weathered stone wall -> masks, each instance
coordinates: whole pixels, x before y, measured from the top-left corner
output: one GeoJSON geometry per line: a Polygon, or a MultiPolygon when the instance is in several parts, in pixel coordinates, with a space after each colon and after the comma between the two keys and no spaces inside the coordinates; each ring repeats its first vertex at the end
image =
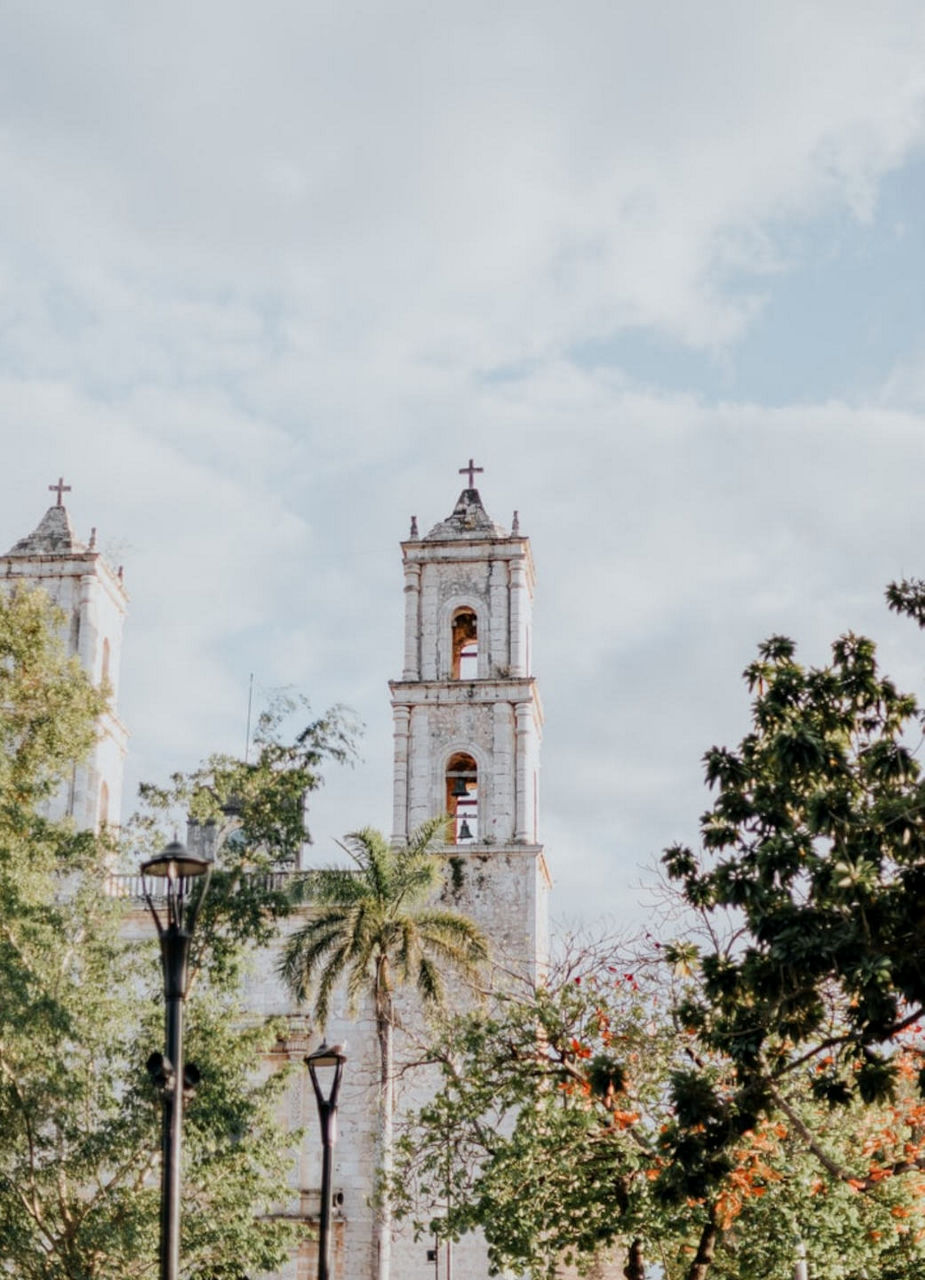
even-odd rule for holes
{"type": "MultiPolygon", "coordinates": [[[[348,1056],[340,1099],[333,1173],[336,1224],[334,1259],[336,1280],[371,1280],[375,1273],[373,1197],[376,1171],[378,1044],[369,1001],[361,1003],[355,1019],[350,1016],[344,992],[337,993],[327,1028],[314,1028],[304,1010],[296,1009],[275,972],[284,937],[273,948],[256,953],[243,995],[251,1016],[285,1016],[290,1027],[289,1039],[281,1048],[278,1064],[290,1060],[294,1067],[280,1115],[293,1133],[303,1132],[294,1144],[291,1200],[279,1210],[313,1228],[317,1221],[321,1166],[320,1130],[315,1101],[303,1058],[324,1036],[329,1043],[345,1043],[348,1056]]],[[[503,940],[519,959],[533,947],[528,936],[511,923],[510,916],[526,914],[534,888],[528,883],[530,856],[523,854],[520,868],[506,870],[475,858],[456,889],[449,871],[443,904],[478,912],[498,925],[504,919],[503,940]],[[510,903],[513,910],[505,911],[495,892],[501,877],[509,890],[512,870],[520,884],[510,903]]],[[[420,1106],[432,1092],[437,1078],[431,1069],[410,1066],[420,1059],[425,1030],[414,993],[399,991],[397,997],[401,1026],[395,1038],[397,1128],[405,1111],[420,1106]]],[[[430,1280],[445,1275],[445,1248],[441,1255],[439,1274],[426,1254],[434,1247],[432,1238],[416,1240],[410,1224],[396,1224],[392,1249],[393,1280],[430,1280]]],[[[453,1280],[487,1280],[486,1249],[481,1236],[473,1235],[453,1246],[453,1280]]],[[[274,1280],[302,1280],[316,1252],[309,1240],[274,1280]]],[[[288,923],[284,936],[299,925],[305,913],[288,923]]],[[[501,957],[500,940],[495,955],[501,957]]]]}

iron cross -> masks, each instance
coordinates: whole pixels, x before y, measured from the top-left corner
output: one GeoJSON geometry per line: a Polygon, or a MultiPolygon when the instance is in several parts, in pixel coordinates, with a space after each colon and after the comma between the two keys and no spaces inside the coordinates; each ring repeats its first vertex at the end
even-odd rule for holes
{"type": "Polygon", "coordinates": [[[474,487],[474,477],[475,473],[484,473],[484,468],[475,466],[471,457],[467,467],[459,468],[459,474],[468,474],[468,487],[471,491],[474,487]]]}
{"type": "Polygon", "coordinates": [[[59,507],[63,505],[62,500],[62,494],[65,492],[70,492],[72,487],[64,484],[62,476],[56,485],[55,484],[48,486],[49,490],[57,493],[57,501],[56,505],[59,507]]]}

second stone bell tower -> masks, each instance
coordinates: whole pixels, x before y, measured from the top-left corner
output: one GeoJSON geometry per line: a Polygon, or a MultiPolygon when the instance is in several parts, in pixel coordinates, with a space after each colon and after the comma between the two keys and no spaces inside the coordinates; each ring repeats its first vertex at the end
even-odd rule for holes
{"type": "Polygon", "coordinates": [[[51,506],[33,532],[19,539],[5,555],[0,555],[0,590],[23,586],[43,589],[62,615],[62,637],[70,655],[76,656],[93,682],[108,688],[111,703],[100,719],[98,737],[89,758],[74,766],[70,781],[49,804],[49,817],[72,817],[78,829],[96,829],[104,825],[119,825],[121,810],[123,774],[128,734],[117,712],[122,635],[128,600],[120,568],[114,572],[96,546],[95,528],[87,545],[77,538],[62,498],[72,488],[61,479],[48,488],[57,495],[56,504],[51,506]]]}
{"type": "Polygon", "coordinates": [[[401,842],[422,820],[448,813],[446,849],[451,871],[448,881],[460,908],[473,916],[508,960],[532,973],[545,954],[548,875],[539,836],[539,754],[543,712],[531,667],[534,572],[529,540],[520,534],[516,513],[510,533],[491,521],[473,484],[476,466],[460,469],[469,478],[450,516],[421,538],[413,521],[409,539],[402,543],[405,585],[404,669],[401,679],[390,683],[394,721],[394,839],[401,842]]]}

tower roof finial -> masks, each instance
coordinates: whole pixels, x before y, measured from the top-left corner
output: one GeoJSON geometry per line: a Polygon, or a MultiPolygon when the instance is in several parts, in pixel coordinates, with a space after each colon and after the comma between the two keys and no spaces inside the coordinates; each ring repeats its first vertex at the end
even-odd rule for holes
{"type": "Polygon", "coordinates": [[[67,485],[61,476],[56,484],[49,485],[48,489],[56,494],[56,503],[49,507],[39,524],[32,533],[21,539],[7,552],[6,556],[61,555],[84,552],[88,549],[75,535],[68,512],[63,503],[63,494],[71,491],[71,486],[67,485]]]}
{"type": "Polygon", "coordinates": [[[56,506],[60,507],[63,506],[62,495],[65,492],[71,492],[72,486],[66,485],[63,480],[63,477],[59,477],[57,484],[53,484],[48,486],[49,491],[56,492],[57,496],[56,506]]]}
{"type": "Polygon", "coordinates": [[[468,490],[474,490],[474,479],[475,473],[484,473],[484,468],[475,466],[472,458],[470,457],[468,465],[459,469],[459,474],[468,474],[468,490]]]}
{"type": "Polygon", "coordinates": [[[492,521],[484,509],[479,492],[475,487],[475,475],[483,473],[484,469],[475,465],[474,460],[470,458],[467,466],[460,468],[458,473],[467,477],[467,485],[460,494],[454,509],[449,517],[432,528],[424,541],[455,540],[461,537],[475,539],[488,537],[493,538],[507,537],[506,531],[492,521]]]}

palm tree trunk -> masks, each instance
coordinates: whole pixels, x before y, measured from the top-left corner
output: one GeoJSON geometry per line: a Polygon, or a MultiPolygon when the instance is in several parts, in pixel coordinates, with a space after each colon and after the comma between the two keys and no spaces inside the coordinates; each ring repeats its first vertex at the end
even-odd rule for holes
{"type": "Polygon", "coordinates": [[[377,1280],[389,1280],[390,1271],[392,1224],[391,1193],[389,1183],[393,1167],[393,1127],[394,1105],[393,1052],[393,1023],[391,997],[388,987],[387,970],[376,975],[383,985],[378,989],[376,1016],[380,1058],[379,1093],[378,1101],[379,1117],[379,1173],[381,1180],[381,1189],[377,1204],[375,1231],[376,1269],[377,1280]]]}

